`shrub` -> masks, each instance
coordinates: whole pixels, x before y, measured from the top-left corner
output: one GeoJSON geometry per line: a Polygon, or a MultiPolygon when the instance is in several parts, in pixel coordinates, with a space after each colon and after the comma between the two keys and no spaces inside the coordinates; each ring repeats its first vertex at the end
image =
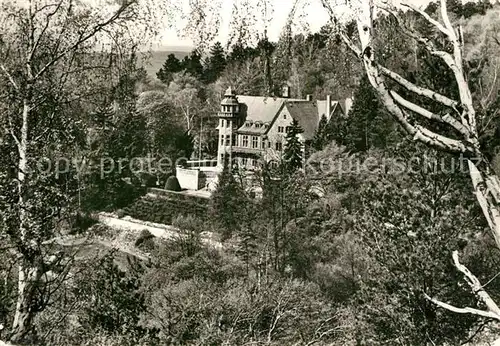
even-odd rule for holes
{"type": "Polygon", "coordinates": [[[135,243],[135,246],[139,249],[145,252],[151,252],[155,250],[156,248],[155,236],[151,234],[148,230],[144,229],[145,230],[142,230],[138,238],[135,243]]]}
{"type": "Polygon", "coordinates": [[[98,222],[90,213],[79,213],[81,212],[77,213],[73,221],[70,234],[80,234],[87,230],[98,222]]]}
{"type": "Polygon", "coordinates": [[[185,198],[180,195],[171,194],[171,198],[160,198],[156,199],[148,198],[144,198],[137,201],[126,208],[124,208],[124,212],[134,218],[141,220],[158,223],[171,224],[174,217],[192,215],[197,217],[203,221],[206,221],[208,199],[198,198],[185,198]]]}
{"type": "Polygon", "coordinates": [[[165,187],[166,190],[173,191],[177,191],[177,192],[181,191],[181,188],[177,178],[174,176],[170,176],[167,180],[165,187]]]}
{"type": "Polygon", "coordinates": [[[149,239],[155,238],[154,237],[147,229],[143,229],[140,234],[135,243],[135,246],[138,247],[144,242],[149,239]]]}
{"type": "Polygon", "coordinates": [[[119,209],[115,212],[117,217],[121,219],[122,218],[125,216],[126,216],[126,214],[124,210],[123,209],[119,209]]]}

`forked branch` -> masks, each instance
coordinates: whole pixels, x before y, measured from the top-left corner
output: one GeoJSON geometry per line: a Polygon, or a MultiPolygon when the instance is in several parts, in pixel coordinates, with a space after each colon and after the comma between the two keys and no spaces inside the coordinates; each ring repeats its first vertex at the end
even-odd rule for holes
{"type": "Polygon", "coordinates": [[[458,255],[458,251],[454,251],[452,256],[455,267],[463,274],[473,293],[478,296],[481,302],[486,305],[486,310],[482,310],[469,307],[460,308],[447,303],[442,302],[435,298],[432,298],[424,293],[425,298],[440,307],[456,313],[467,314],[471,314],[500,321],[500,309],[487,292],[485,291],[478,278],[469,271],[467,267],[460,263],[458,255]]]}

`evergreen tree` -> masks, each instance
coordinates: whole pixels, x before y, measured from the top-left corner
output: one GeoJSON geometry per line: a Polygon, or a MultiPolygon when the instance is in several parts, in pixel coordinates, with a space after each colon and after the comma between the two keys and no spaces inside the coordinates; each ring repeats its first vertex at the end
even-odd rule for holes
{"type": "Polygon", "coordinates": [[[219,228],[224,239],[230,238],[235,232],[240,234],[240,222],[245,205],[246,201],[245,193],[231,171],[228,158],[226,156],[224,163],[223,171],[219,176],[218,185],[212,196],[210,210],[215,225],[219,228]]]}
{"type": "Polygon", "coordinates": [[[226,66],[226,59],[224,50],[220,42],[216,42],[210,49],[210,56],[207,62],[205,77],[206,82],[211,83],[216,81],[220,76],[224,70],[226,66]]]}
{"type": "Polygon", "coordinates": [[[303,132],[303,131],[298,122],[294,119],[290,127],[286,137],[286,141],[284,153],[284,159],[286,171],[290,173],[293,172],[302,167],[303,159],[302,144],[299,140],[298,135],[303,132]]]}
{"type": "Polygon", "coordinates": [[[161,69],[156,74],[158,79],[162,82],[166,84],[168,84],[172,81],[173,77],[173,73],[174,74],[183,70],[183,65],[179,59],[173,54],[169,54],[161,69]]]}
{"type": "Polygon", "coordinates": [[[327,132],[327,128],[328,122],[326,116],[323,114],[319,122],[318,127],[312,141],[311,145],[313,149],[318,150],[322,150],[325,145],[328,144],[327,132]]]}
{"type": "Polygon", "coordinates": [[[397,136],[396,124],[393,119],[385,113],[367,78],[363,77],[355,93],[353,105],[347,117],[337,119],[328,123],[325,130],[325,136],[328,142],[335,141],[340,144],[345,146],[351,151],[355,152],[366,151],[371,148],[385,148],[395,141],[397,136]]]}
{"type": "Polygon", "coordinates": [[[246,61],[255,57],[259,54],[258,53],[255,48],[249,47],[246,46],[240,43],[236,43],[238,44],[233,45],[231,49],[231,53],[228,55],[227,60],[228,63],[233,63],[240,64],[246,62],[246,61]]]}
{"type": "Polygon", "coordinates": [[[185,57],[182,62],[182,66],[184,67],[186,73],[187,73],[199,80],[200,80],[203,74],[203,66],[201,61],[201,57],[200,53],[196,50],[193,50],[190,55],[185,57]]]}

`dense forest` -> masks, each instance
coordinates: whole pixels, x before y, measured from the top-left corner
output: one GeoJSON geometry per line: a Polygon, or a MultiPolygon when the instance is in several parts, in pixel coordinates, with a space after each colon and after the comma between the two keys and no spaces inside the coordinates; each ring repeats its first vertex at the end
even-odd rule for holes
{"type": "MultiPolygon", "coordinates": [[[[451,118],[439,100],[462,100],[466,94],[454,71],[428,49],[429,44],[459,55],[432,18],[444,19],[440,3],[432,3],[423,11],[389,10],[375,19],[376,33],[368,45],[361,34],[353,42],[367,48],[356,56],[344,36],[356,37],[356,21],[351,21],[342,32],[332,23],[316,33],[293,33],[287,25],[277,43],[261,37],[255,45],[242,41],[225,47],[218,41],[207,50],[197,49],[181,60],[170,54],[153,80],[138,63],[139,45],[129,36],[131,23],[150,23],[149,11],[137,11],[133,2],[123,2],[113,15],[76,7],[71,0],[61,0],[52,5],[24,8],[2,3],[2,25],[8,29],[0,34],[0,259],[0,339],[16,345],[484,345],[498,337],[500,310],[491,301],[500,301],[500,254],[491,220],[486,217],[477,187],[470,181],[471,153],[452,151],[463,129],[454,121],[452,130],[437,120],[451,118]],[[296,135],[301,131],[295,123],[287,136],[283,160],[277,167],[264,165],[255,175],[263,191],[260,199],[245,188],[244,175],[226,163],[210,200],[173,194],[151,197],[147,187],[173,187],[174,163],[180,158],[213,158],[217,148],[216,116],[224,90],[231,85],[238,94],[278,96],[284,85],[290,85],[293,98],[311,95],[317,99],[354,97],[353,107],[346,117],[322,119],[303,163],[296,135]],[[121,233],[101,220],[99,215],[141,219],[148,225],[164,224],[177,232],[167,240],[146,230],[121,233]],[[393,99],[419,105],[407,118],[399,119],[390,107],[373,66],[378,64],[402,77],[385,80],[393,99]],[[424,90],[400,85],[421,85],[435,92],[433,98],[421,98],[424,90]],[[411,124],[423,114],[419,132],[411,133],[411,124]],[[94,46],[108,41],[111,48],[98,54],[94,46]],[[430,132],[443,134],[419,141],[430,132]],[[170,165],[159,167],[165,157],[170,165]]],[[[500,7],[486,2],[446,1],[450,22],[460,27],[464,75],[478,119],[477,146],[495,174],[500,174],[500,81],[500,7]]],[[[465,101],[452,108],[470,115],[465,101]]],[[[477,145],[469,136],[464,147],[477,145]]]]}

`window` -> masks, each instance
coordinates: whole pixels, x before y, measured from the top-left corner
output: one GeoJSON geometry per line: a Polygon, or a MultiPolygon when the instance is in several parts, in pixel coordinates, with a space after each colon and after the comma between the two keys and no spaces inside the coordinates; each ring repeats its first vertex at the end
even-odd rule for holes
{"type": "Polygon", "coordinates": [[[231,135],[226,135],[226,146],[229,146],[230,144],[231,139],[231,135]]]}
{"type": "Polygon", "coordinates": [[[271,143],[272,142],[268,141],[268,148],[271,148],[271,143]]]}
{"type": "Polygon", "coordinates": [[[237,135],[233,135],[232,138],[232,146],[237,146],[237,135]]]}
{"type": "Polygon", "coordinates": [[[224,137],[226,137],[222,134],[221,136],[220,143],[221,146],[224,145],[224,137]]]}
{"type": "Polygon", "coordinates": [[[248,147],[248,136],[246,135],[244,135],[242,139],[242,147],[248,147]]]}
{"type": "Polygon", "coordinates": [[[246,158],[242,158],[241,162],[243,166],[246,166],[248,161],[248,159],[246,158]]]}
{"type": "Polygon", "coordinates": [[[287,133],[289,132],[291,127],[289,126],[287,126],[285,130],[286,130],[286,134],[287,133]]]}
{"type": "Polygon", "coordinates": [[[261,143],[261,148],[264,149],[266,148],[266,140],[263,139],[261,143]]]}
{"type": "Polygon", "coordinates": [[[226,120],[226,127],[230,127],[230,125],[231,125],[229,120],[226,120]]]}
{"type": "Polygon", "coordinates": [[[284,131],[284,127],[280,126],[278,126],[278,133],[283,133],[284,131]]]}
{"type": "Polygon", "coordinates": [[[252,148],[258,148],[258,137],[256,136],[252,136],[252,148]]]}
{"type": "Polygon", "coordinates": [[[219,122],[219,127],[223,127],[223,119],[220,119],[219,122]]]}
{"type": "Polygon", "coordinates": [[[276,145],[276,150],[278,151],[282,151],[282,144],[281,142],[277,142],[276,145]]]}
{"type": "Polygon", "coordinates": [[[287,117],[287,115],[285,114],[283,114],[283,119],[286,119],[287,117]]]}
{"type": "Polygon", "coordinates": [[[245,125],[246,127],[250,127],[251,125],[252,124],[247,122],[245,125]]]}
{"type": "Polygon", "coordinates": [[[252,167],[256,167],[256,160],[255,159],[251,159],[251,165],[252,167]]]}

